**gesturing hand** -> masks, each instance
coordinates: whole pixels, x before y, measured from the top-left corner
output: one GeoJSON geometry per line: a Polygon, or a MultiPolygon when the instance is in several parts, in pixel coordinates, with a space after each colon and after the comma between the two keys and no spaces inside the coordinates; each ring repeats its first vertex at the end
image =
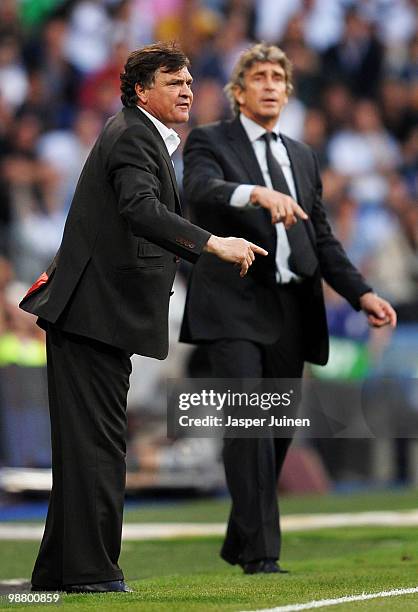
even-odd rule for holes
{"type": "Polygon", "coordinates": [[[389,324],[392,328],[396,327],[397,317],[396,313],[390,303],[372,292],[367,292],[360,297],[360,306],[367,316],[369,324],[370,325],[378,328],[389,324]]]}
{"type": "Polygon", "coordinates": [[[266,187],[256,186],[251,193],[250,201],[270,211],[272,223],[282,222],[287,230],[297,222],[297,218],[305,220],[309,218],[305,212],[290,196],[266,187]]]}
{"type": "Polygon", "coordinates": [[[204,250],[215,255],[221,259],[235,264],[240,267],[240,276],[244,277],[255,258],[255,254],[265,256],[269,253],[262,248],[244,239],[231,237],[223,238],[212,235],[209,239],[204,250]]]}

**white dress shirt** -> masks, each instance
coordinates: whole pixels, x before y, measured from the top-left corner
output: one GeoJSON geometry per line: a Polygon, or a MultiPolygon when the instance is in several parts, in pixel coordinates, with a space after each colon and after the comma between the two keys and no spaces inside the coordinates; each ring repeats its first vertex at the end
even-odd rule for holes
{"type": "Polygon", "coordinates": [[[137,108],[142,112],[150,119],[157,129],[161,136],[166,146],[168,152],[171,157],[178,147],[181,141],[180,138],[175,130],[169,128],[160,121],[154,116],[138,105],[137,104],[137,108]]]}
{"type": "MultiPolygon", "coordinates": [[[[272,184],[268,170],[266,155],[266,143],[262,138],[266,131],[264,128],[241,113],[240,120],[253,147],[258,162],[262,172],[265,184],[268,188],[272,188],[272,184]]],[[[278,283],[284,284],[294,280],[300,280],[300,277],[289,269],[290,246],[284,225],[280,222],[275,224],[277,236],[276,259],[276,279],[278,283]]],[[[281,167],[291,195],[294,200],[297,201],[297,197],[295,185],[290,162],[286,149],[280,138],[278,124],[271,130],[279,137],[275,140],[271,139],[271,151],[281,167]]],[[[256,185],[242,184],[236,188],[232,194],[230,201],[231,205],[237,207],[246,207],[250,205],[250,196],[252,191],[256,185]]]]}

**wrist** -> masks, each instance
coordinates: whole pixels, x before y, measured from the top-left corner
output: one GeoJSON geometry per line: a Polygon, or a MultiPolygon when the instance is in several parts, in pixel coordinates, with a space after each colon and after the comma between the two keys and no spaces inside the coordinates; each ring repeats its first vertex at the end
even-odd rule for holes
{"type": "Polygon", "coordinates": [[[362,294],[361,294],[359,298],[359,300],[360,304],[362,300],[367,299],[367,297],[372,295],[376,295],[376,294],[374,291],[370,290],[367,291],[366,291],[362,294]]]}
{"type": "Polygon", "coordinates": [[[359,297],[358,302],[360,309],[365,310],[369,309],[370,302],[370,298],[373,297],[377,297],[377,295],[374,291],[370,290],[364,293],[359,297]]]}
{"type": "Polygon", "coordinates": [[[255,207],[259,207],[260,188],[261,189],[263,188],[259,186],[255,186],[251,192],[250,197],[250,204],[255,207]]]}
{"type": "Polygon", "coordinates": [[[220,238],[212,234],[206,244],[203,250],[209,253],[216,254],[219,250],[220,238]]]}

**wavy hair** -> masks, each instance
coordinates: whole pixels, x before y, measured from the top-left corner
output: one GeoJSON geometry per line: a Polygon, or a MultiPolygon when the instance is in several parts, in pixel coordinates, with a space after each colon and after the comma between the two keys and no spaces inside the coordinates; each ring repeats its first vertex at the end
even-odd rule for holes
{"type": "Polygon", "coordinates": [[[292,64],[283,50],[276,46],[267,44],[263,42],[255,45],[243,52],[239,58],[233,70],[230,80],[224,88],[224,90],[230,102],[233,113],[236,115],[240,112],[240,108],[234,93],[237,88],[241,89],[245,89],[245,73],[255,64],[261,62],[268,62],[281,65],[285,73],[286,89],[287,96],[291,94],[293,90],[292,79],[292,64]]]}
{"type": "Polygon", "coordinates": [[[137,105],[138,98],[135,91],[135,86],[138,82],[143,88],[150,88],[154,84],[156,71],[160,69],[164,72],[170,73],[179,71],[184,67],[189,67],[190,63],[187,57],[175,42],[159,42],[145,46],[130,53],[124,67],[124,71],[120,75],[121,100],[124,106],[128,107],[132,107],[137,105]]]}

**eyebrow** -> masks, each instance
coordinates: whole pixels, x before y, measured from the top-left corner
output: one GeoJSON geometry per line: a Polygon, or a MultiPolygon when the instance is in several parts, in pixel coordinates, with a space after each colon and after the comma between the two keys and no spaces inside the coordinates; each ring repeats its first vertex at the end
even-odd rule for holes
{"type": "MultiPolygon", "coordinates": [[[[265,70],[260,70],[253,73],[252,76],[264,75],[268,73],[267,69],[265,70]]],[[[285,74],[283,72],[278,70],[274,70],[273,73],[276,76],[281,76],[284,78],[285,78],[285,74]]]]}
{"type": "Polygon", "coordinates": [[[173,79],[169,80],[165,83],[163,84],[168,85],[172,85],[170,84],[176,85],[180,85],[184,83],[191,85],[193,82],[193,78],[191,77],[187,79],[173,79]]]}

